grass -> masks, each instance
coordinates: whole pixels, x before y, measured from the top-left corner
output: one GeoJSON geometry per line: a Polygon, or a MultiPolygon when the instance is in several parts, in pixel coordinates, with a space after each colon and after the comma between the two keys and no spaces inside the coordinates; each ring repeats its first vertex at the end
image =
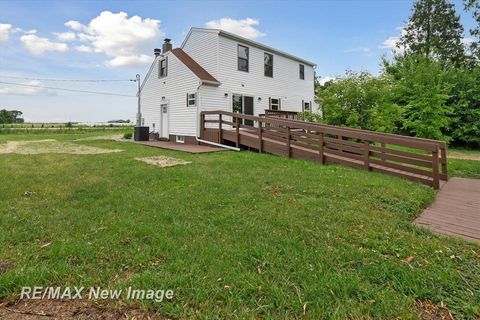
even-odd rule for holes
{"type": "MultiPolygon", "coordinates": [[[[195,155],[151,148],[125,142],[103,141],[72,141],[95,133],[71,134],[0,135],[0,144],[12,140],[56,139],[93,147],[125,150],[118,153],[87,155],[50,154],[27,155],[9,154],[0,155],[1,178],[0,189],[0,262],[10,266],[0,277],[0,297],[15,299],[23,286],[71,285],[115,288],[174,289],[174,300],[161,303],[143,302],[145,307],[175,318],[382,318],[416,318],[419,311],[413,307],[416,300],[428,300],[435,304],[443,302],[457,318],[473,318],[480,313],[480,247],[454,238],[437,236],[410,223],[434,199],[435,191],[429,187],[389,176],[336,166],[321,166],[307,162],[248,152],[223,152],[195,155]],[[193,162],[186,165],[164,168],[139,162],[136,157],[166,156],[193,162]]],[[[450,175],[480,176],[480,166],[463,160],[455,160],[450,163],[450,175]]]]}

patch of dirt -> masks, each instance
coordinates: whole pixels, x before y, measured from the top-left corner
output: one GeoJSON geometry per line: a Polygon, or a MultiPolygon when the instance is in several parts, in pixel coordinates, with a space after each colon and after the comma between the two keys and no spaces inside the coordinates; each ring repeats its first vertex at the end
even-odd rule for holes
{"type": "Polygon", "coordinates": [[[0,275],[1,275],[7,271],[7,270],[12,268],[13,266],[14,265],[10,263],[0,262],[0,275]]]}
{"type": "Polygon", "coordinates": [[[480,161],[480,154],[466,154],[451,152],[449,152],[447,156],[449,158],[465,160],[473,160],[480,161]]]}
{"type": "Polygon", "coordinates": [[[169,167],[179,165],[184,165],[189,164],[192,162],[179,159],[163,156],[155,156],[153,157],[134,158],[136,159],[134,160],[142,161],[148,164],[156,165],[162,167],[169,167]]]}
{"type": "Polygon", "coordinates": [[[21,141],[9,141],[4,145],[0,145],[0,154],[12,153],[19,154],[30,155],[34,154],[51,153],[82,154],[98,154],[124,151],[119,149],[107,149],[81,145],[66,141],[59,141],[52,139],[47,139],[45,140],[21,141]]]}
{"type": "Polygon", "coordinates": [[[104,140],[121,141],[125,142],[132,141],[132,140],[123,138],[123,135],[108,135],[104,136],[95,136],[77,139],[73,141],[87,141],[104,140]]]}
{"type": "Polygon", "coordinates": [[[92,319],[135,319],[139,320],[154,319],[169,319],[153,312],[144,312],[138,307],[127,307],[122,305],[110,306],[99,304],[92,301],[70,300],[61,301],[57,300],[22,300],[16,303],[8,302],[4,302],[0,303],[0,319],[5,320],[18,320],[16,319],[29,320],[62,319],[79,319],[83,320],[92,319]]]}
{"type": "Polygon", "coordinates": [[[425,320],[453,320],[454,318],[446,306],[443,302],[437,303],[439,304],[434,304],[427,300],[421,301],[415,301],[415,308],[418,312],[419,318],[425,320]]]}

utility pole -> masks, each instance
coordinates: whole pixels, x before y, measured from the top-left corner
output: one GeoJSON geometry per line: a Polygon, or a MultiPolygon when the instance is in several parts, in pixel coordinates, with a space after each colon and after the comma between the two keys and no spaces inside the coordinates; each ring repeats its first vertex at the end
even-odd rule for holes
{"type": "Polygon", "coordinates": [[[136,126],[139,127],[142,125],[141,120],[142,117],[141,112],[141,104],[140,87],[140,76],[138,73],[136,76],[136,81],[138,85],[138,104],[137,117],[136,126]]]}

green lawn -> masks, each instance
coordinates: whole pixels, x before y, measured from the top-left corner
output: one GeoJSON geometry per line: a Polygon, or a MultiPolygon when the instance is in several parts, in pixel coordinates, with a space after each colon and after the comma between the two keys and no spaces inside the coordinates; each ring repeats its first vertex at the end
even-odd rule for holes
{"type": "MultiPolygon", "coordinates": [[[[73,143],[109,149],[122,149],[124,152],[89,155],[47,154],[30,155],[0,154],[0,263],[9,267],[0,277],[0,298],[16,299],[22,286],[73,285],[119,288],[173,289],[173,301],[160,303],[144,302],[144,306],[174,318],[353,318],[415,318],[420,310],[414,308],[415,301],[443,302],[456,318],[474,318],[480,314],[480,246],[457,239],[437,236],[410,223],[434,199],[435,191],[426,186],[390,176],[335,166],[320,166],[313,163],[248,152],[223,152],[195,155],[150,148],[126,142],[102,141],[82,141],[73,143]],[[162,168],[139,162],[134,157],[164,155],[190,161],[188,165],[162,168]]],[[[480,161],[451,160],[449,174],[480,178],[480,161]]],[[[0,144],[10,140],[54,139],[67,141],[94,134],[72,134],[0,135],[0,144]]]]}

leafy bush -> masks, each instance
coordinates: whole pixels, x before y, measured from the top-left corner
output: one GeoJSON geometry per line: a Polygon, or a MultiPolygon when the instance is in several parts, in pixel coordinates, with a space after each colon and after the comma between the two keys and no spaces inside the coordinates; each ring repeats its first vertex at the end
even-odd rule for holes
{"type": "Polygon", "coordinates": [[[125,134],[124,132],[123,138],[126,139],[131,139],[133,135],[132,132],[126,132],[125,134]]]}
{"type": "Polygon", "coordinates": [[[354,73],[356,72],[347,71],[346,77],[335,81],[318,89],[317,94],[323,115],[322,120],[329,124],[386,132],[395,132],[397,125],[401,118],[400,108],[392,101],[393,86],[389,78],[384,76],[380,77],[375,77],[366,72],[354,73]]]}

